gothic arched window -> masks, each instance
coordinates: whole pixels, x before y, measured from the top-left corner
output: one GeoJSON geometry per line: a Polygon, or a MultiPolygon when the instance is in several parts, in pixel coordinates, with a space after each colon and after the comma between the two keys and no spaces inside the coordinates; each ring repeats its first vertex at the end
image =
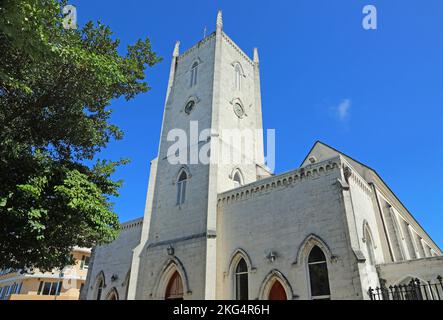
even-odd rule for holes
{"type": "Polygon", "coordinates": [[[309,276],[310,282],[311,294],[312,299],[319,299],[330,300],[330,291],[328,274],[327,263],[326,258],[323,252],[318,246],[314,246],[311,250],[309,255],[308,262],[308,266],[309,276]]]}
{"type": "Polygon", "coordinates": [[[181,277],[177,270],[175,271],[171,277],[166,288],[165,299],[168,300],[183,300],[183,286],[181,277]]]}
{"type": "Polygon", "coordinates": [[[197,81],[198,67],[198,62],[194,62],[191,68],[191,74],[190,85],[191,87],[195,85],[196,85],[197,81]]]}
{"type": "Polygon", "coordinates": [[[242,257],[237,264],[235,271],[235,296],[236,300],[248,300],[248,268],[246,263],[244,259],[242,257]]]}
{"type": "Polygon", "coordinates": [[[186,187],[188,176],[185,170],[182,170],[177,181],[177,205],[181,205],[182,204],[185,202],[186,192],[186,187]]]}
{"type": "Polygon", "coordinates": [[[99,279],[98,282],[97,287],[97,291],[96,300],[101,300],[102,292],[103,291],[104,283],[103,279],[99,279]]]}
{"type": "Polygon", "coordinates": [[[241,66],[237,63],[235,66],[235,89],[237,90],[241,90],[241,81],[242,73],[241,66]]]}
{"type": "Polygon", "coordinates": [[[364,234],[365,239],[366,247],[368,255],[369,262],[371,265],[375,265],[375,259],[374,248],[372,239],[371,234],[368,228],[366,226],[365,231],[365,236],[364,234]]]}
{"type": "Polygon", "coordinates": [[[390,213],[391,221],[392,219],[393,224],[395,239],[397,242],[400,250],[401,260],[404,260],[405,258],[404,250],[403,248],[401,231],[400,230],[396,216],[392,210],[390,213]]]}
{"type": "Polygon", "coordinates": [[[243,181],[242,176],[239,170],[236,170],[232,179],[233,179],[235,187],[239,187],[243,185],[243,181]]]}

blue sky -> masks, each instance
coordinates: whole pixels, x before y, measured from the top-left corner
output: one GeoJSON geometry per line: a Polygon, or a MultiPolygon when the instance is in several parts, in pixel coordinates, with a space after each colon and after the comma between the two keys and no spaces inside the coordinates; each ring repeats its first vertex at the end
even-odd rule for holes
{"type": "Polygon", "coordinates": [[[443,248],[443,189],[441,179],[443,175],[443,40],[442,22],[443,4],[442,0],[418,0],[362,1],[358,0],[234,1],[195,0],[191,1],[103,1],[71,0],[70,4],[77,6],[79,25],[89,20],[98,20],[110,26],[122,43],[122,53],[127,45],[147,36],[152,40],[153,49],[165,60],[147,72],[147,81],[153,90],[130,101],[118,100],[113,103],[114,113],[111,120],[125,131],[124,139],[110,144],[99,157],[116,159],[126,157],[132,160],[130,164],[119,169],[114,178],[125,180],[120,197],[115,200],[115,208],[122,222],[143,215],[149,171],[149,161],[156,157],[171,55],[175,41],[180,39],[182,51],[202,39],[204,27],[211,33],[214,29],[217,9],[223,9],[224,30],[250,57],[254,47],[258,47],[260,57],[264,128],[276,128],[276,172],[283,172],[297,167],[316,140],[320,140],[375,168],[439,246],[443,248]],[[362,26],[362,8],[368,4],[376,5],[378,12],[378,30],[364,30],[362,26]]]}

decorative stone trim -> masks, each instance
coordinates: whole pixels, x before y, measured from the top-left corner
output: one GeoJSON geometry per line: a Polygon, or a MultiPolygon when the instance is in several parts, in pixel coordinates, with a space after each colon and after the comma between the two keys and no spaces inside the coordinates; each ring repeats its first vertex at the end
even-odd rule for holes
{"type": "Polygon", "coordinates": [[[288,300],[296,300],[299,296],[294,294],[293,288],[290,283],[287,279],[283,274],[283,273],[276,269],[272,269],[266,276],[260,285],[259,294],[258,298],[256,300],[267,300],[267,294],[269,294],[270,287],[275,281],[279,281],[285,290],[288,300]]]}
{"type": "Polygon", "coordinates": [[[277,189],[287,188],[303,181],[314,178],[340,168],[340,157],[336,157],[336,158],[313,164],[280,175],[269,177],[241,187],[219,194],[218,199],[218,205],[228,205],[234,202],[251,199],[258,195],[277,189]]]}
{"type": "Polygon", "coordinates": [[[325,254],[326,258],[332,263],[338,261],[338,256],[334,255],[329,247],[326,242],[319,236],[315,234],[311,233],[305,237],[298,248],[297,252],[295,256],[295,260],[293,261],[292,266],[296,266],[300,264],[306,263],[306,258],[309,254],[312,248],[316,246],[320,247],[325,254]]]}
{"type": "Polygon", "coordinates": [[[121,230],[124,231],[135,228],[141,226],[142,226],[143,222],[143,218],[138,218],[138,219],[126,222],[121,225],[121,230]]]}
{"type": "Polygon", "coordinates": [[[347,163],[343,163],[343,170],[345,177],[346,181],[349,183],[350,179],[352,181],[365,192],[368,196],[372,196],[373,192],[372,193],[372,189],[368,183],[346,162],[347,163]]]}
{"type": "Polygon", "coordinates": [[[224,272],[224,277],[234,273],[234,269],[236,265],[240,259],[240,257],[244,259],[248,267],[249,272],[252,273],[256,272],[257,268],[253,263],[252,260],[248,254],[245,250],[241,248],[238,248],[234,250],[229,259],[229,262],[226,269],[227,271],[224,272]]]}
{"type": "MultiPolygon", "coordinates": [[[[208,232],[202,232],[204,233],[200,233],[174,239],[161,241],[155,243],[151,243],[147,246],[146,250],[157,247],[162,246],[173,244],[184,241],[202,238],[208,238],[208,232]]],[[[210,237],[215,236],[212,232],[209,236],[210,237]]]]}
{"type": "Polygon", "coordinates": [[[181,60],[187,56],[196,49],[199,48],[211,40],[215,38],[215,32],[213,32],[205,38],[200,41],[196,44],[187,50],[177,57],[178,60],[181,60]]]}
{"type": "Polygon", "coordinates": [[[362,251],[358,249],[353,249],[353,252],[355,256],[358,263],[364,263],[366,260],[366,258],[362,251]]]}
{"type": "Polygon", "coordinates": [[[251,66],[254,66],[254,62],[245,54],[243,50],[241,50],[235,42],[227,35],[223,32],[222,33],[222,38],[238,52],[251,66]]]}
{"type": "Polygon", "coordinates": [[[184,292],[188,295],[192,295],[192,291],[190,288],[189,282],[188,275],[184,266],[180,259],[176,255],[167,259],[163,266],[158,273],[157,279],[154,286],[155,290],[149,294],[151,295],[149,296],[164,299],[164,294],[166,287],[171,275],[172,275],[175,270],[179,273],[182,280],[183,288],[184,292]]]}

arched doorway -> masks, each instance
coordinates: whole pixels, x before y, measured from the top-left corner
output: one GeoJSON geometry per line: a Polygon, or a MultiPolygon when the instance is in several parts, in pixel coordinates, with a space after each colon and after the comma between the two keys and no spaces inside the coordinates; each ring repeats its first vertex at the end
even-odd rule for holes
{"type": "Polygon", "coordinates": [[[171,277],[166,288],[165,299],[168,300],[183,300],[183,285],[182,280],[180,275],[176,270],[171,277]]]}
{"type": "Polygon", "coordinates": [[[109,293],[106,299],[107,300],[119,300],[118,293],[116,289],[114,287],[109,293]]]}
{"type": "Polygon", "coordinates": [[[286,292],[283,286],[280,282],[281,281],[276,280],[272,286],[269,292],[269,296],[268,299],[271,300],[287,300],[287,297],[286,292]]]}

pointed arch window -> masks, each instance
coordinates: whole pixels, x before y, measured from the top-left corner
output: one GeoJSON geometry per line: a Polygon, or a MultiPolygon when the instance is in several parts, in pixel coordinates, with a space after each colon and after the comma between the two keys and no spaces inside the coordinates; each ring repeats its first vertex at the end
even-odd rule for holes
{"type": "Polygon", "coordinates": [[[241,90],[241,85],[242,71],[241,66],[237,63],[235,66],[235,89],[237,90],[241,90]]]}
{"type": "Polygon", "coordinates": [[[240,171],[238,170],[236,170],[233,176],[234,185],[236,188],[242,186],[243,184],[243,179],[240,171]]]}
{"type": "Polygon", "coordinates": [[[99,279],[98,283],[97,288],[96,300],[101,300],[102,293],[103,291],[104,283],[103,279],[99,279]]]}
{"type": "Polygon", "coordinates": [[[246,262],[242,257],[237,264],[235,271],[235,296],[236,300],[248,300],[248,268],[246,262]]]}
{"type": "Polygon", "coordinates": [[[365,239],[366,247],[368,255],[368,258],[370,265],[375,265],[375,256],[373,242],[371,234],[369,229],[366,226],[365,231],[365,239]]]}
{"type": "Polygon", "coordinates": [[[311,291],[311,295],[312,299],[319,300],[330,300],[330,292],[328,272],[327,263],[326,258],[323,252],[318,246],[314,246],[311,250],[309,255],[308,262],[308,268],[310,284],[311,291]]]}
{"type": "Polygon", "coordinates": [[[188,177],[188,176],[185,170],[182,170],[179,175],[179,177],[177,181],[177,205],[180,205],[184,203],[185,202],[186,194],[186,188],[188,177]]]}
{"type": "Polygon", "coordinates": [[[198,68],[198,61],[194,62],[191,68],[191,73],[190,86],[192,87],[197,84],[198,68]]]}
{"type": "Polygon", "coordinates": [[[404,260],[405,258],[405,256],[402,241],[402,237],[400,229],[398,223],[395,213],[391,210],[390,212],[390,216],[393,223],[394,232],[395,238],[399,247],[400,251],[400,256],[401,254],[400,260],[404,260]]]}
{"type": "Polygon", "coordinates": [[[177,270],[175,271],[171,277],[166,288],[165,299],[168,300],[183,300],[183,285],[181,277],[177,270]]]}

